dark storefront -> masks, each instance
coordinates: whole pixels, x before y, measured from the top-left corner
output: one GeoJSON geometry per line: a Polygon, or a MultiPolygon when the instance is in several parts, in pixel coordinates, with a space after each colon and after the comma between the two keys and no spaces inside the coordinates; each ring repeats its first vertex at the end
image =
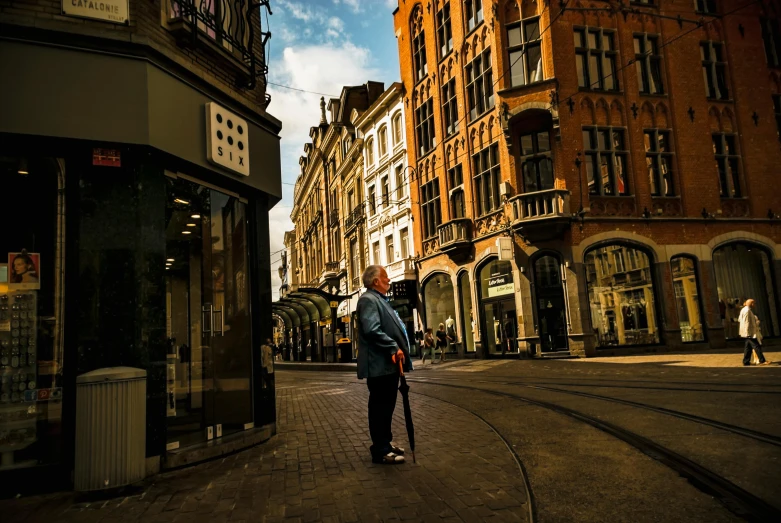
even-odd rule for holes
{"type": "Polygon", "coordinates": [[[4,83],[0,97],[0,173],[4,203],[0,212],[0,340],[0,483],[17,485],[14,493],[47,488],[69,488],[73,466],[77,375],[102,367],[133,366],[147,370],[146,457],[149,472],[199,459],[184,454],[209,438],[232,438],[247,443],[260,441],[275,431],[274,391],[260,348],[266,338],[272,338],[268,211],[281,197],[278,132],[279,122],[233,102],[210,88],[190,82],[143,57],[130,57],[0,40],[0,77],[15,79],[4,83]],[[217,121],[231,138],[234,168],[207,153],[217,136],[217,121]]]}

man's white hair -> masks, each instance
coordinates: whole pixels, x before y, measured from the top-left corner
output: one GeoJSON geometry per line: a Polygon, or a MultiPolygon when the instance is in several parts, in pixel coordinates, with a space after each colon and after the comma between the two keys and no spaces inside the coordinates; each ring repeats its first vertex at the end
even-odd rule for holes
{"type": "Polygon", "coordinates": [[[365,270],[362,275],[362,283],[367,289],[371,288],[374,284],[374,280],[378,278],[381,270],[384,268],[380,265],[369,265],[365,270]]]}

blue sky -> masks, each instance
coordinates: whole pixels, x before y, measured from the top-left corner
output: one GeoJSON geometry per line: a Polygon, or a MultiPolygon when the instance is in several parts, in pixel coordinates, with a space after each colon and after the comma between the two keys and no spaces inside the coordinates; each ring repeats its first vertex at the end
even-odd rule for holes
{"type": "MultiPolygon", "coordinates": [[[[338,96],[343,85],[360,85],[369,80],[383,81],[387,87],[400,78],[396,38],[394,34],[392,13],[397,5],[397,0],[271,0],[273,15],[268,18],[272,35],[270,42],[269,82],[330,95],[338,96]]],[[[299,173],[298,160],[308,139],[308,129],[319,123],[320,114],[319,103],[320,95],[299,92],[270,85],[268,90],[272,97],[268,111],[282,122],[281,160],[283,189],[283,199],[270,213],[270,241],[271,253],[283,249],[284,232],[293,228],[289,218],[292,205],[293,184],[299,173]]],[[[277,275],[280,255],[275,253],[272,257],[272,281],[275,300],[280,283],[277,275]]]]}

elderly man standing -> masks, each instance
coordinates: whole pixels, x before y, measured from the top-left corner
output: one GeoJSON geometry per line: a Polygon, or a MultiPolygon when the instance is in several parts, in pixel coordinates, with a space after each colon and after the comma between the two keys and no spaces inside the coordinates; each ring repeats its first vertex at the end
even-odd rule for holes
{"type": "Polygon", "coordinates": [[[759,321],[753,311],[755,304],[755,299],[747,299],[739,316],[739,335],[746,340],[745,344],[743,360],[743,366],[750,366],[752,350],[755,351],[759,360],[759,365],[769,365],[764,356],[760,344],[757,340],[761,340],[761,334],[759,321]]]}
{"type": "Polygon", "coordinates": [[[386,296],[390,286],[390,281],[384,268],[378,265],[371,265],[363,272],[362,281],[367,290],[360,298],[357,305],[358,327],[358,379],[366,378],[369,391],[368,413],[370,434],[372,440],[371,453],[373,462],[383,464],[399,464],[404,462],[404,449],[392,445],[391,422],[396,403],[399,381],[399,362],[402,362],[405,372],[412,370],[407,336],[405,326],[396,312],[390,305],[386,296]]]}

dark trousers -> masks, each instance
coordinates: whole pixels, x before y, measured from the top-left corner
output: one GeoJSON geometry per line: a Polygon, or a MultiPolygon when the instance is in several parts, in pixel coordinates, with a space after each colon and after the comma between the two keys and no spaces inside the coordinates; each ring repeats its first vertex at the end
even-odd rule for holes
{"type": "Polygon", "coordinates": [[[744,338],[746,339],[743,358],[743,365],[749,365],[751,360],[752,350],[756,352],[760,363],[764,363],[765,359],[760,345],[755,338],[744,338]]]}
{"type": "Polygon", "coordinates": [[[396,403],[399,381],[399,373],[389,375],[367,378],[369,393],[368,413],[370,434],[372,441],[371,452],[374,457],[382,456],[390,452],[392,437],[391,422],[396,403]]]}

